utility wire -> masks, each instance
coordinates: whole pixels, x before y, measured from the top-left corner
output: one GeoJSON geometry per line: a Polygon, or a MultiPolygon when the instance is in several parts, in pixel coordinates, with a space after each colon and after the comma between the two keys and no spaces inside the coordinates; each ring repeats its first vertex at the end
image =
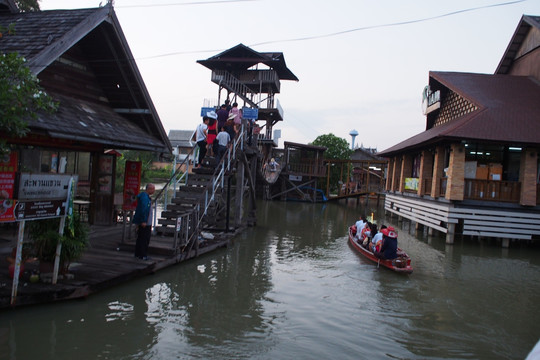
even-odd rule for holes
{"type": "Polygon", "coordinates": [[[136,8],[157,7],[180,6],[193,5],[205,5],[212,4],[229,3],[242,2],[261,1],[259,0],[216,0],[212,1],[198,1],[182,3],[159,4],[135,5],[131,5],[115,6],[115,8],[136,8]]]}
{"type": "Polygon", "coordinates": [[[249,45],[252,46],[257,46],[269,44],[273,43],[286,42],[301,41],[317,39],[330,37],[337,36],[353,32],[382,28],[389,27],[405,25],[416,23],[423,22],[450,16],[456,15],[462,13],[474,11],[487,8],[511,5],[518,3],[524,2],[529,0],[518,0],[509,2],[488,5],[472,8],[464,9],[440,15],[419,19],[400,22],[378,25],[369,26],[346,30],[328,34],[318,35],[298,38],[270,41],[262,42],[249,45]]]}
{"type": "MultiPolygon", "coordinates": [[[[251,47],[286,42],[304,41],[332,37],[354,32],[362,31],[381,28],[399,26],[429,21],[468,12],[476,11],[488,8],[512,5],[519,3],[529,1],[527,0],[517,0],[513,1],[488,5],[459,10],[443,14],[430,17],[406,21],[362,27],[326,34],[279,40],[273,40],[251,44],[249,46],[251,47]]],[[[217,50],[203,50],[183,51],[138,58],[142,60],[179,55],[200,53],[219,52],[226,50],[227,49],[221,49],[217,50]]],[[[238,1],[255,1],[253,0],[235,0],[238,1]]],[[[225,2],[233,2],[231,1],[222,1],[225,2]]],[[[151,7],[155,5],[147,5],[151,7]]]]}

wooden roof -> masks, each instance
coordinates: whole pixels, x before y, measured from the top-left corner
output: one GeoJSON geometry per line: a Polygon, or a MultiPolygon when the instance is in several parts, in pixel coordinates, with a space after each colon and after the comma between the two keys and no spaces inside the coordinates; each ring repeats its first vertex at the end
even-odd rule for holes
{"type": "Polygon", "coordinates": [[[172,149],[164,129],[140,74],[112,6],[108,5],[100,8],[42,11],[19,13],[10,13],[0,12],[0,25],[15,24],[15,34],[0,38],[0,47],[3,52],[17,52],[27,59],[27,63],[32,72],[40,78],[44,74],[56,71],[57,67],[64,65],[62,58],[69,54],[78,57],[75,65],[84,64],[84,76],[90,76],[97,86],[100,95],[94,98],[86,97],[84,85],[78,94],[74,94],[54,88],[54,82],[41,81],[45,90],[61,102],[58,114],[40,114],[41,123],[30,122],[31,130],[46,131],[40,124],[47,124],[52,130],[47,130],[50,136],[59,137],[68,137],[72,130],[79,128],[76,120],[85,115],[85,111],[80,108],[93,108],[93,121],[86,122],[86,139],[101,143],[107,147],[116,147],[164,152],[171,152],[172,149]],[[130,130],[133,136],[127,135],[130,130]]]}
{"type": "Polygon", "coordinates": [[[540,16],[535,16],[523,15],[499,64],[495,72],[497,74],[508,74],[515,60],[517,60],[518,54],[532,28],[540,29],[540,16]]]}
{"type": "MultiPolygon", "coordinates": [[[[377,154],[388,156],[446,141],[452,141],[471,140],[513,144],[520,146],[540,146],[540,83],[530,77],[522,76],[445,72],[430,72],[430,86],[434,87],[437,83],[476,105],[478,109],[441,125],[431,128],[377,154]]],[[[444,104],[444,98],[440,102],[444,104]]]]}
{"type": "Polygon", "coordinates": [[[253,66],[261,63],[266,65],[276,71],[280,79],[285,80],[291,80],[298,81],[298,79],[286,65],[283,53],[279,52],[258,52],[242,44],[239,44],[234,47],[224,51],[221,53],[204,60],[199,60],[196,62],[212,70],[218,70],[237,71],[246,70],[253,66]]]}

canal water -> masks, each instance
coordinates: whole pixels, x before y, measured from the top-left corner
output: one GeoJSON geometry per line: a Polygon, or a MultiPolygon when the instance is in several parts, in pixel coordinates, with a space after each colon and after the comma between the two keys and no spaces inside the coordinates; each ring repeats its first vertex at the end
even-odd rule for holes
{"type": "Polygon", "coordinates": [[[0,312],[0,359],[364,359],[524,359],[540,337],[540,248],[512,244],[511,249],[503,249],[496,243],[456,239],[454,246],[446,245],[443,237],[429,237],[423,233],[415,235],[408,222],[398,223],[397,218],[388,218],[375,204],[366,206],[351,200],[324,204],[258,202],[258,226],[248,229],[229,247],[79,301],[31,307],[0,312]],[[361,213],[372,214],[379,224],[394,225],[399,233],[399,244],[412,256],[415,269],[413,275],[401,275],[377,266],[356,253],[347,243],[347,228],[361,213]]]}

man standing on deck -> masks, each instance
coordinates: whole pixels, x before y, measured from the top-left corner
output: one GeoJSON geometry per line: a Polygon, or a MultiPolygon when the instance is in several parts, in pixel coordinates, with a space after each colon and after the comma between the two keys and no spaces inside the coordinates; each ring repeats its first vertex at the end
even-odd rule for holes
{"type": "Polygon", "coordinates": [[[152,204],[150,196],[155,193],[155,185],[151,183],[146,185],[146,190],[137,196],[137,205],[134,217],[133,218],[133,224],[137,225],[137,237],[135,249],[135,257],[144,260],[149,260],[147,253],[151,235],[152,223],[152,204]]]}

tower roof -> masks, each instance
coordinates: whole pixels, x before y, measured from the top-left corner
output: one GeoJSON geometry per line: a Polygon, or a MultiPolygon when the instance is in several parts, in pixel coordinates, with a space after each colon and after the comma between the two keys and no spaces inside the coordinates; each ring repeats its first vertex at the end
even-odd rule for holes
{"type": "Polygon", "coordinates": [[[253,66],[261,63],[273,69],[278,75],[281,80],[291,80],[298,81],[298,79],[286,65],[283,53],[279,52],[258,52],[242,44],[239,44],[205,60],[197,60],[198,63],[212,70],[218,70],[237,71],[246,70],[253,66]]]}

